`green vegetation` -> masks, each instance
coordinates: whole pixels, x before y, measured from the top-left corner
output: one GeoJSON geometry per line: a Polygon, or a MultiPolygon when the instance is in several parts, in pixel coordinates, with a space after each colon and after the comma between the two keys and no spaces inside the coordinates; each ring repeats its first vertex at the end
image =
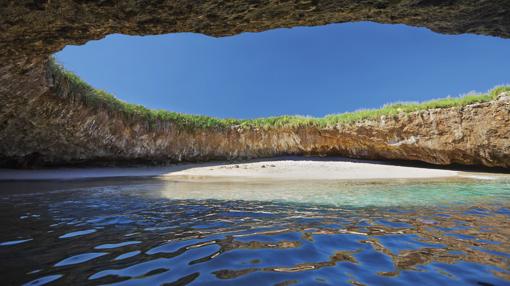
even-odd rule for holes
{"type": "MultiPolygon", "coordinates": [[[[322,118],[318,118],[303,116],[287,116],[289,115],[244,120],[236,119],[222,119],[206,116],[185,114],[163,110],[154,110],[148,109],[141,105],[127,103],[102,90],[97,90],[82,80],[73,73],[66,70],[52,59],[48,65],[55,78],[63,86],[55,85],[62,89],[67,88],[67,94],[83,101],[87,105],[105,109],[114,112],[120,112],[128,118],[147,120],[152,127],[159,122],[170,122],[184,128],[226,128],[231,126],[262,127],[260,128],[280,127],[320,126],[324,127],[370,119],[377,119],[383,116],[390,116],[422,110],[460,106],[494,100],[501,92],[510,91],[510,86],[499,86],[486,93],[472,93],[458,97],[451,97],[421,102],[407,102],[388,104],[378,109],[365,109],[347,113],[328,115],[322,118]]],[[[60,94],[66,93],[61,89],[60,94]]]]}

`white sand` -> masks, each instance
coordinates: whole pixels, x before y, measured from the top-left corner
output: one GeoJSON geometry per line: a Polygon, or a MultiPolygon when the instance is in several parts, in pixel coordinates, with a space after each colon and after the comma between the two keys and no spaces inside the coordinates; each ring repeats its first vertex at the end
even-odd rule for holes
{"type": "Polygon", "coordinates": [[[202,166],[198,165],[190,168],[162,175],[167,178],[172,177],[205,178],[227,178],[260,179],[297,180],[340,180],[373,179],[414,179],[452,177],[458,176],[459,172],[455,171],[401,166],[380,164],[372,162],[350,161],[302,160],[275,160],[271,161],[263,161],[221,165],[213,166],[202,166]]]}
{"type": "Polygon", "coordinates": [[[26,170],[0,169],[0,180],[27,180],[60,179],[104,178],[111,177],[157,177],[169,179],[201,180],[205,179],[238,180],[263,180],[351,180],[384,179],[417,179],[461,177],[491,179],[500,177],[496,174],[490,174],[416,167],[411,167],[383,164],[379,162],[351,160],[339,158],[330,158],[318,159],[302,158],[282,158],[252,161],[241,163],[216,163],[182,164],[166,167],[106,168],[63,168],[36,170],[26,170]]]}

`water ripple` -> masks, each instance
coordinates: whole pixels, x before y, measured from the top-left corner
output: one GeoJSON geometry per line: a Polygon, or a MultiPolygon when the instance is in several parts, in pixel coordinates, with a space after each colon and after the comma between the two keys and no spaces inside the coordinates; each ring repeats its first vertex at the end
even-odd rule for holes
{"type": "MultiPolygon", "coordinates": [[[[478,190],[475,203],[434,206],[371,206],[355,207],[293,202],[167,198],[168,188],[164,187],[165,197],[161,196],[159,183],[138,185],[134,183],[99,187],[95,186],[56,192],[9,196],[0,203],[2,226],[0,257],[2,262],[7,261],[0,270],[4,285],[42,285],[48,283],[59,285],[163,285],[317,285],[510,285],[510,243],[508,185],[503,183],[501,191],[494,184],[490,190],[505,194],[499,200],[480,203],[478,190]],[[19,220],[20,216],[38,213],[36,218],[19,220]]],[[[428,191],[428,185],[422,183],[418,198],[424,198],[422,193],[428,191]]],[[[459,191],[484,187],[471,185],[462,187],[459,191]]],[[[444,184],[450,193],[457,185],[444,184]]],[[[366,196],[368,186],[363,186],[362,198],[366,196]]],[[[436,183],[432,188],[434,192],[440,192],[436,183]]],[[[381,195],[377,184],[374,191],[381,195]]]]}
{"type": "Polygon", "coordinates": [[[55,264],[56,267],[58,267],[76,264],[86,262],[101,256],[109,254],[107,253],[84,253],[82,254],[76,255],[62,260],[55,264]]]}
{"type": "Polygon", "coordinates": [[[63,235],[59,236],[59,238],[68,238],[85,235],[89,234],[94,233],[98,230],[94,229],[89,229],[87,230],[76,231],[68,233],[67,233],[63,235]]]}

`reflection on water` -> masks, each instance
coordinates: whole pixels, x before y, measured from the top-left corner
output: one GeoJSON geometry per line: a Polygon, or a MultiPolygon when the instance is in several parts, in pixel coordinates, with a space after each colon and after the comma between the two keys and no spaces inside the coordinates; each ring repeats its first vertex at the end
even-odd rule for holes
{"type": "Polygon", "coordinates": [[[0,201],[0,252],[2,285],[90,285],[103,284],[126,285],[481,285],[510,285],[510,184],[506,182],[460,182],[413,183],[409,182],[351,184],[341,183],[188,183],[147,179],[128,181],[76,181],[37,183],[0,183],[2,194],[0,201]]]}

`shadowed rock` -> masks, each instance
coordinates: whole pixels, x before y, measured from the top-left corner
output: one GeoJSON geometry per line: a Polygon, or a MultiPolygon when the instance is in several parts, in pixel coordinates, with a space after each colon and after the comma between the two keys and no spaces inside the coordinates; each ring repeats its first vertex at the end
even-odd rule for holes
{"type": "Polygon", "coordinates": [[[213,0],[199,1],[175,1],[171,0],[155,1],[76,1],[21,0],[17,1],[3,1],[0,5],[0,24],[1,28],[0,59],[13,59],[27,56],[31,58],[42,58],[61,49],[68,44],[82,44],[93,39],[99,39],[109,34],[116,33],[142,35],[184,32],[195,32],[215,36],[233,35],[243,32],[256,32],[283,27],[322,25],[332,23],[363,21],[372,21],[382,23],[397,23],[428,28],[437,32],[449,34],[470,33],[510,38],[510,7],[506,0],[479,1],[475,0],[348,0],[344,1],[332,0],[300,0],[284,1],[266,0],[262,1],[244,0],[217,1],[213,0]]]}

